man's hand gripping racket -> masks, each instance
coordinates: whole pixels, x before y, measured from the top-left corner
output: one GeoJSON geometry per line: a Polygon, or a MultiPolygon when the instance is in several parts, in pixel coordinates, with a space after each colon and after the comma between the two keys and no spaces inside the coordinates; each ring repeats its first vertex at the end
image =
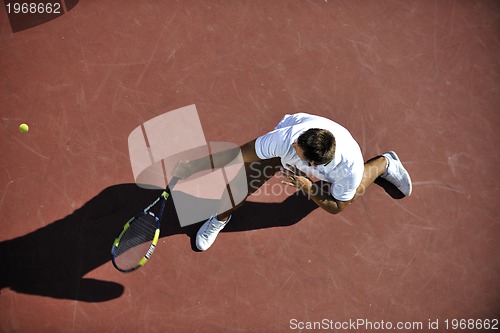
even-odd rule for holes
{"type": "Polygon", "coordinates": [[[180,178],[174,176],[165,190],[156,200],[143,210],[127,221],[118,237],[114,241],[111,252],[112,256],[112,262],[116,269],[122,272],[131,272],[141,267],[146,263],[153,253],[159,239],[160,231],[160,223],[166,203],[171,194],[171,190],[180,178]],[[159,209],[156,209],[157,203],[161,203],[159,209]],[[152,212],[154,207],[157,213],[152,212]]]}

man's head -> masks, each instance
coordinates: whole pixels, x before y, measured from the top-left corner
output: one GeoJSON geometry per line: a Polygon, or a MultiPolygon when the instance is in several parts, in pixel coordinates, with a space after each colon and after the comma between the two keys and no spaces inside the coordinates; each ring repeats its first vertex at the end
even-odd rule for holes
{"type": "Polygon", "coordinates": [[[314,128],[306,131],[299,136],[297,142],[293,144],[294,147],[299,157],[314,166],[328,163],[334,158],[336,143],[335,138],[332,133],[327,130],[314,128]]]}

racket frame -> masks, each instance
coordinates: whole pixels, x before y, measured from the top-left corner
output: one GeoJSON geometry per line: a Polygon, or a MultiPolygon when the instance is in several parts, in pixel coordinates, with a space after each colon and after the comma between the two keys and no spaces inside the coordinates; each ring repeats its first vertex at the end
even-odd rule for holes
{"type": "Polygon", "coordinates": [[[173,178],[168,186],[157,199],[142,211],[131,218],[126,222],[121,232],[115,240],[114,240],[111,252],[112,256],[112,262],[114,267],[118,270],[125,273],[134,271],[143,266],[149,259],[153,253],[155,249],[159,239],[160,233],[160,223],[163,213],[164,208],[168,199],[170,195],[170,188],[174,186],[179,179],[177,178],[173,178]],[[115,255],[123,235],[124,235],[131,225],[137,218],[144,214],[149,214],[155,217],[156,224],[156,228],[154,236],[151,242],[150,246],[143,257],[139,261],[136,265],[131,268],[127,269],[120,268],[117,264],[115,260],[115,255]],[[162,201],[158,216],[149,211],[152,207],[156,205],[161,199],[162,201]]]}

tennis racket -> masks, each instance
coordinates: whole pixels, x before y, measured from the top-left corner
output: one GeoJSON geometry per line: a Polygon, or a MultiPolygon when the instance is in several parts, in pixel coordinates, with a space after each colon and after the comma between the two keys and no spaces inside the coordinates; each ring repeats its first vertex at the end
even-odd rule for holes
{"type": "Polygon", "coordinates": [[[157,199],[142,211],[127,221],[118,237],[114,241],[111,252],[112,256],[112,262],[115,268],[122,272],[131,272],[143,266],[149,259],[153,253],[159,239],[160,231],[160,223],[166,203],[170,195],[170,191],[180,178],[173,177],[168,186],[157,199]],[[159,203],[159,207],[157,215],[152,211],[159,203]]]}

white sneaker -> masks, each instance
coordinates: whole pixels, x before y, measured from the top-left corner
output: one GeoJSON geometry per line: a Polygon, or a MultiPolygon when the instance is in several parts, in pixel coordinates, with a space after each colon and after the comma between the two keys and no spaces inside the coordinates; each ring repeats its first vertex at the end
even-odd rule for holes
{"type": "Polygon", "coordinates": [[[390,151],[381,155],[387,159],[388,165],[385,173],[380,177],[385,179],[394,185],[406,196],[410,196],[412,191],[412,184],[411,179],[409,174],[402,164],[398,157],[394,151],[390,151]]]}
{"type": "Polygon", "coordinates": [[[219,221],[216,215],[214,215],[205,222],[200,228],[197,234],[196,239],[196,247],[201,251],[205,251],[215,242],[216,238],[219,233],[226,225],[230,221],[231,216],[225,221],[219,221]]]}

